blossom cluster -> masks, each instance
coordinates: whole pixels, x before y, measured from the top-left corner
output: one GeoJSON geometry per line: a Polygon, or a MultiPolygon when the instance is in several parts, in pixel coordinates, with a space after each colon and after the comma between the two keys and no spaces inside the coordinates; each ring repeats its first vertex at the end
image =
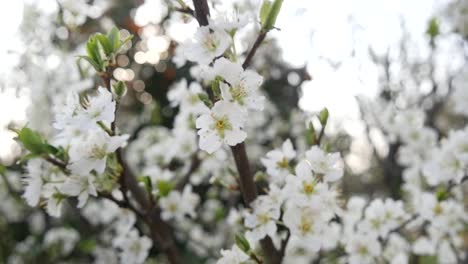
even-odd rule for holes
{"type": "MultiPolygon", "coordinates": [[[[466,258],[464,239],[468,217],[462,183],[468,178],[468,127],[443,133],[432,126],[424,108],[410,105],[400,108],[387,101],[377,101],[369,111],[373,116],[371,124],[379,129],[388,145],[397,144],[396,162],[403,174],[401,198],[389,198],[381,193],[354,195],[347,194],[346,157],[325,138],[329,111],[317,116],[298,110],[290,113],[287,120],[279,117],[280,108],[268,100],[261,87],[269,76],[255,64],[246,63],[249,51],[242,43],[257,34],[257,15],[250,19],[247,10],[231,13],[219,10],[215,4],[207,25],[199,26],[192,38],[176,46],[172,60],[177,67],[189,67],[190,77],[180,78],[170,85],[167,95],[169,107],[161,112],[176,112],[172,125],[164,126],[148,122],[147,113],[155,110],[145,106],[142,115],[118,124],[116,113],[124,93],[117,94],[115,87],[98,87],[92,90],[93,80],[85,74],[67,74],[68,67],[51,66],[49,70],[54,77],[48,90],[49,78],[37,79],[32,94],[34,106],[29,109],[31,136],[39,144],[40,152],[33,151],[37,144],[23,144],[31,152],[21,160],[27,162],[22,178],[24,184],[23,199],[32,207],[45,207],[49,216],[66,218],[71,210],[73,220],[90,227],[94,234],[81,233],[79,229],[58,227],[55,219],[50,230],[46,230],[45,215],[39,210],[30,216],[32,234],[16,246],[9,262],[20,263],[20,257],[40,243],[45,251],[55,247],[64,259],[85,248],[95,263],[144,263],[148,261],[166,261],[157,252],[171,251],[170,244],[183,244],[185,250],[205,263],[234,264],[268,262],[263,244],[272,242],[271,251],[279,252],[283,263],[309,263],[315,260],[342,263],[409,263],[415,257],[427,256],[442,263],[457,263],[466,258]],[[248,141],[245,147],[256,174],[251,176],[258,194],[252,202],[240,202],[244,191],[237,162],[228,149],[248,141]],[[47,109],[50,96],[54,107],[47,109]],[[136,182],[126,181],[131,173],[136,182]],[[47,112],[54,113],[50,121],[47,112]],[[120,128],[130,135],[122,135],[120,128]],[[43,237],[34,234],[45,232],[43,237]]],[[[16,209],[18,201],[3,194],[7,189],[20,190],[20,182],[6,182],[20,175],[9,172],[0,181],[1,212],[13,222],[26,217],[25,210],[16,209]]],[[[61,0],[64,23],[70,27],[78,26],[95,15],[87,2],[61,0]]],[[[111,79],[117,52],[109,57],[102,43],[96,47],[99,66],[89,59],[98,76],[111,79]]],[[[467,116],[464,74],[454,85],[451,111],[458,115],[467,116]]],[[[159,22],[164,18],[140,19],[145,37],[161,33],[150,22],[159,22]]],[[[146,1],[135,13],[145,14],[144,8],[162,4],[164,17],[169,9],[161,0],[146,1]]],[[[167,24],[194,23],[195,18],[170,15],[167,24]]],[[[276,50],[274,44],[268,42],[269,48],[257,53],[262,69],[269,65],[261,59],[261,52],[276,50]]],[[[29,63],[25,69],[30,72],[42,72],[39,64],[29,63]]],[[[261,34],[266,34],[272,27],[264,27],[265,19],[261,17],[261,34]]],[[[56,60],[61,58],[59,50],[48,50],[56,60]]],[[[64,64],[77,71],[74,62],[66,60],[64,64]]],[[[183,5],[181,10],[193,13],[192,6],[183,5]]],[[[52,37],[43,44],[52,47],[52,37]]]]}
{"type": "Polygon", "coordinates": [[[197,63],[202,71],[201,82],[212,87],[211,98],[206,99],[211,101],[210,109],[203,112],[197,118],[195,124],[200,137],[199,144],[200,149],[204,150],[211,154],[220,148],[224,144],[234,146],[243,142],[246,138],[245,126],[249,110],[259,111],[263,110],[265,98],[259,90],[264,78],[253,70],[245,69],[238,60],[235,48],[235,33],[248,23],[245,18],[234,16],[228,21],[210,20],[209,25],[200,27],[195,34],[193,41],[189,41],[181,46],[185,59],[197,63]]]}
{"type": "Polygon", "coordinates": [[[110,135],[100,126],[109,127],[114,122],[115,106],[111,92],[101,87],[94,96],[84,97],[81,102],[77,94],[71,93],[63,105],[58,106],[56,118],[54,125],[58,132],[52,140],[56,145],[68,150],[66,167],[61,170],[43,160],[35,159],[28,162],[28,174],[25,179],[26,189],[23,195],[31,206],[36,206],[42,198],[47,204],[49,214],[59,217],[61,213],[62,201],[68,197],[77,197],[79,209],[85,205],[90,195],[97,196],[98,190],[105,190],[108,181],[113,181],[104,174],[109,154],[113,153],[120,147],[125,146],[128,136],[118,136],[110,135]]]}

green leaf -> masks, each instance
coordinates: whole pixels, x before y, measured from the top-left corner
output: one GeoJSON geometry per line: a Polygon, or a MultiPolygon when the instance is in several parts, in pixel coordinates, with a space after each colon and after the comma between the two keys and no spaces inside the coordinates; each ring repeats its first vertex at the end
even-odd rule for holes
{"type": "Polygon", "coordinates": [[[30,154],[26,154],[26,155],[21,157],[19,161],[16,163],[21,164],[22,164],[31,159],[37,158],[41,155],[33,153],[28,153],[30,154]]]}
{"type": "Polygon", "coordinates": [[[279,14],[283,1],[284,0],[274,0],[269,9],[269,11],[267,16],[264,20],[264,22],[262,25],[264,30],[270,30],[274,28],[278,14],[279,14]]]}
{"type": "Polygon", "coordinates": [[[250,250],[250,245],[246,238],[241,234],[240,235],[239,233],[235,235],[235,240],[236,244],[240,249],[246,253],[248,253],[250,250]]]}
{"type": "Polygon", "coordinates": [[[98,41],[102,47],[106,56],[110,56],[114,51],[113,47],[110,41],[105,35],[99,33],[95,35],[95,37],[98,41]]]}
{"type": "Polygon", "coordinates": [[[100,67],[101,68],[99,64],[98,64],[91,58],[87,56],[78,56],[78,59],[83,59],[87,61],[97,72],[100,72],[101,71],[100,67]]]}
{"type": "Polygon", "coordinates": [[[443,201],[449,198],[450,197],[450,193],[448,192],[446,188],[442,187],[441,187],[437,189],[436,196],[438,200],[439,201],[443,201]]]}
{"type": "Polygon", "coordinates": [[[132,40],[133,39],[133,35],[131,35],[129,36],[122,41],[120,43],[118,47],[115,51],[115,53],[119,53],[126,44],[128,42],[132,40]]]}
{"type": "Polygon", "coordinates": [[[112,91],[117,98],[120,98],[124,96],[127,92],[127,87],[125,83],[121,81],[119,81],[112,85],[112,91]]]}
{"type": "Polygon", "coordinates": [[[92,239],[81,240],[78,246],[79,249],[85,253],[92,253],[96,246],[97,245],[96,240],[92,239]]]}
{"type": "Polygon", "coordinates": [[[265,25],[266,21],[267,18],[270,11],[270,10],[272,3],[270,0],[264,0],[260,10],[260,21],[263,27],[265,25]]]}
{"type": "Polygon", "coordinates": [[[221,96],[220,83],[223,79],[222,77],[218,76],[217,76],[213,82],[212,80],[211,87],[211,88],[215,97],[215,98],[219,98],[221,96]]]}
{"type": "Polygon", "coordinates": [[[44,147],[45,152],[49,154],[56,155],[59,151],[59,149],[52,145],[46,143],[43,147],[44,147]]]}
{"type": "Polygon", "coordinates": [[[319,120],[323,127],[324,126],[327,124],[327,123],[329,115],[328,109],[326,108],[325,108],[320,112],[319,116],[319,120]]]}
{"type": "Polygon", "coordinates": [[[99,48],[99,43],[97,35],[98,34],[91,36],[88,41],[86,47],[87,54],[89,58],[95,62],[95,64],[100,65],[97,67],[98,71],[102,71],[104,69],[103,65],[104,65],[99,48]]]}
{"type": "Polygon", "coordinates": [[[115,27],[113,27],[109,33],[107,35],[107,40],[108,38],[110,45],[111,43],[112,50],[113,52],[117,52],[121,45],[120,40],[120,31],[115,27]]]}
{"type": "Polygon", "coordinates": [[[439,26],[439,22],[437,18],[433,17],[429,22],[428,27],[426,32],[431,38],[432,39],[439,35],[440,31],[439,26]]]}
{"type": "Polygon", "coordinates": [[[1,164],[0,165],[0,174],[4,174],[6,171],[7,170],[5,166],[1,164]]]}
{"type": "Polygon", "coordinates": [[[23,127],[18,133],[18,140],[22,143],[24,147],[32,153],[37,154],[47,153],[48,149],[45,148],[47,148],[45,142],[40,135],[36,132],[26,127],[23,127]]]}
{"type": "Polygon", "coordinates": [[[212,101],[211,101],[207,95],[203,93],[199,93],[198,96],[201,101],[209,108],[211,108],[213,105],[212,101]]]}
{"type": "Polygon", "coordinates": [[[166,196],[173,190],[174,184],[173,184],[170,182],[162,180],[158,180],[160,181],[157,181],[157,188],[159,192],[160,196],[164,197],[166,196]]]}
{"type": "Polygon", "coordinates": [[[427,255],[423,256],[419,256],[418,259],[418,263],[421,264],[436,264],[438,263],[438,259],[437,256],[432,256],[427,255]]]}
{"type": "Polygon", "coordinates": [[[67,163],[69,157],[68,156],[67,150],[64,148],[60,146],[56,149],[58,150],[54,153],[54,157],[55,156],[66,163],[67,163]]]}
{"type": "Polygon", "coordinates": [[[95,35],[91,36],[90,36],[86,44],[86,52],[89,58],[96,62],[99,62],[100,54],[99,54],[97,38],[96,38],[95,35]]]}
{"type": "Polygon", "coordinates": [[[138,181],[143,183],[145,187],[145,190],[150,194],[151,194],[153,189],[152,184],[151,178],[148,176],[142,176],[138,178],[138,181]]]}
{"type": "Polygon", "coordinates": [[[261,171],[257,171],[254,176],[254,181],[256,182],[263,181],[263,180],[267,179],[267,175],[263,172],[261,171]]]}
{"type": "Polygon", "coordinates": [[[306,140],[308,145],[311,146],[315,145],[316,143],[316,132],[314,126],[312,122],[309,122],[309,124],[306,130],[306,140]]]}

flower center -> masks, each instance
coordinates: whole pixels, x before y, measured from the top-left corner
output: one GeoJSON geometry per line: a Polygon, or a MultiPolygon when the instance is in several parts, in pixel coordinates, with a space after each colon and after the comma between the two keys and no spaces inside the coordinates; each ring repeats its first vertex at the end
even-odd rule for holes
{"type": "Polygon", "coordinates": [[[362,245],[360,246],[359,246],[358,250],[358,254],[362,256],[364,256],[368,254],[369,253],[368,248],[362,245]]]}
{"type": "Polygon", "coordinates": [[[169,205],[168,208],[169,211],[174,213],[176,212],[178,208],[177,204],[173,203],[169,205]]]}
{"type": "Polygon", "coordinates": [[[307,234],[308,233],[312,230],[312,223],[306,220],[307,219],[302,219],[299,228],[303,235],[307,234]]]}
{"type": "Polygon", "coordinates": [[[131,252],[138,253],[141,251],[141,247],[140,243],[136,242],[135,242],[131,244],[130,249],[131,252]]]}
{"type": "Polygon", "coordinates": [[[380,228],[381,224],[381,222],[377,219],[372,219],[371,222],[372,226],[376,229],[380,228]]]}
{"type": "Polygon", "coordinates": [[[316,184],[308,182],[310,183],[303,183],[303,189],[304,193],[309,195],[313,193],[315,188],[315,185],[316,184]]]}
{"type": "Polygon", "coordinates": [[[105,157],[107,154],[106,149],[105,151],[105,146],[102,146],[100,147],[96,145],[95,144],[91,150],[90,157],[94,159],[98,159],[99,160],[105,158],[105,157]]]}
{"type": "Polygon", "coordinates": [[[232,126],[227,117],[223,116],[225,117],[217,118],[215,118],[214,128],[221,137],[222,138],[224,138],[225,134],[225,130],[231,130],[232,128],[232,126]]]}
{"type": "Polygon", "coordinates": [[[203,43],[204,46],[208,51],[213,52],[216,50],[219,45],[219,41],[216,39],[210,33],[210,35],[206,37],[203,43]]]}
{"type": "Polygon", "coordinates": [[[270,216],[267,214],[259,214],[257,217],[258,222],[262,223],[260,224],[263,225],[264,225],[270,221],[270,216]]]}
{"type": "Polygon", "coordinates": [[[244,99],[247,95],[247,92],[244,86],[244,85],[241,84],[235,87],[230,87],[230,92],[232,97],[234,101],[236,101],[241,105],[245,104],[244,103],[244,99]]]}
{"type": "Polygon", "coordinates": [[[193,105],[199,102],[200,100],[198,96],[199,95],[193,94],[195,95],[191,95],[189,98],[189,102],[193,105]]]}
{"type": "Polygon", "coordinates": [[[283,159],[277,162],[277,166],[280,168],[284,169],[288,168],[289,164],[289,163],[288,159],[284,158],[283,159]]]}

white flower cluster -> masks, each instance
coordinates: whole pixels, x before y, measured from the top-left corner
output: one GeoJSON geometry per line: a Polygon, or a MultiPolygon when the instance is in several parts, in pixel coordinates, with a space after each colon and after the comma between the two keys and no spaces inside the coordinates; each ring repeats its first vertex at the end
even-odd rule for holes
{"type": "MultiPolygon", "coordinates": [[[[264,98],[259,90],[263,80],[262,76],[251,70],[245,70],[237,60],[234,40],[235,32],[245,25],[245,20],[234,16],[232,22],[211,20],[209,25],[200,27],[193,38],[182,46],[185,58],[190,61],[196,62],[202,70],[201,81],[214,87],[211,92],[214,96],[208,99],[215,104],[208,110],[202,112],[196,120],[196,127],[200,136],[199,147],[211,154],[220,148],[224,144],[234,146],[244,141],[247,136],[245,128],[249,110],[261,111],[264,107],[264,98]]],[[[174,97],[175,93],[169,95],[174,97]]]]}
{"type": "MultiPolygon", "coordinates": [[[[329,249],[335,247],[338,241],[338,236],[333,237],[329,234],[337,234],[339,230],[339,225],[331,220],[341,214],[337,189],[332,185],[343,176],[343,165],[339,153],[326,153],[315,145],[306,152],[304,158],[298,162],[292,174],[292,167],[295,162],[296,153],[289,139],[282,144],[282,149],[276,149],[267,153],[267,157],[261,161],[267,166],[267,172],[272,178],[268,194],[259,196],[251,205],[252,211],[245,211],[244,225],[247,229],[246,237],[250,242],[254,243],[268,236],[275,239],[282,239],[277,225],[281,223],[289,230],[290,235],[288,252],[292,252],[300,244],[307,253],[314,254],[323,249],[329,249]]],[[[234,255],[240,256],[235,248],[228,255],[225,251],[218,263],[242,263],[240,262],[226,262],[234,255]]]]}
{"type": "Polygon", "coordinates": [[[104,243],[94,249],[93,253],[95,257],[95,263],[116,263],[118,258],[120,263],[143,264],[147,258],[152,245],[151,239],[145,236],[140,236],[138,230],[134,227],[137,219],[135,214],[128,210],[117,207],[116,204],[106,200],[94,201],[87,204],[83,209],[83,213],[88,221],[97,226],[101,225],[107,228],[99,234],[100,238],[104,243]]]}
{"type": "Polygon", "coordinates": [[[54,126],[58,131],[53,140],[56,144],[68,150],[68,165],[62,171],[42,160],[34,159],[28,162],[28,174],[25,180],[27,185],[24,195],[29,205],[36,206],[39,202],[41,197],[47,201],[47,212],[54,216],[60,216],[62,200],[68,197],[77,197],[79,202],[77,207],[82,208],[88,200],[89,195],[97,196],[97,190],[106,184],[107,179],[102,176],[105,170],[109,154],[113,153],[120,147],[125,146],[128,136],[110,136],[101,126],[110,127],[115,117],[115,103],[110,92],[102,87],[98,89],[97,94],[88,98],[83,98],[84,102],[79,99],[77,94],[71,93],[64,104],[57,107],[57,114],[54,126]]]}
{"type": "MultiPolygon", "coordinates": [[[[395,263],[408,263],[410,254],[421,256],[434,256],[440,263],[456,263],[467,257],[462,254],[463,242],[462,231],[468,220],[468,215],[464,209],[464,197],[461,185],[467,178],[468,167],[467,160],[467,147],[468,128],[449,131],[447,136],[439,140],[435,130],[425,125],[428,117],[421,110],[413,108],[397,110],[389,105],[384,107],[383,118],[380,123],[390,142],[401,144],[397,154],[398,162],[403,168],[403,184],[402,188],[406,195],[404,201],[392,201],[395,207],[392,216],[399,216],[398,221],[389,226],[375,223],[376,233],[380,242],[380,249],[374,248],[375,254],[368,256],[371,263],[377,258],[384,258],[395,263]],[[406,237],[400,233],[403,229],[419,235],[415,238],[410,236],[406,237]],[[401,202],[405,203],[404,208],[401,202]],[[390,235],[386,237],[390,230],[390,235]]],[[[365,203],[356,199],[348,202],[348,207],[353,207],[352,203],[361,204],[359,208],[363,208],[365,203]]],[[[461,104],[455,103],[455,110],[462,114],[461,104]]],[[[367,212],[377,200],[374,200],[366,210],[364,219],[369,217],[367,212]]],[[[359,223],[357,231],[364,225],[359,223]]]]}

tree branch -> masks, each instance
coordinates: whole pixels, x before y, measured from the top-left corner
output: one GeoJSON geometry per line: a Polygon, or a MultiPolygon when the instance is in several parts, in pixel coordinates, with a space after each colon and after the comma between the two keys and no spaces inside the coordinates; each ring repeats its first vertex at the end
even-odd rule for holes
{"type": "Polygon", "coordinates": [[[257,50],[265,38],[267,34],[267,31],[261,30],[259,35],[257,37],[244,62],[242,65],[243,69],[244,69],[248,68],[257,50]]]}
{"type": "Polygon", "coordinates": [[[205,0],[193,0],[194,7],[195,11],[195,17],[197,20],[200,26],[206,26],[209,24],[208,19],[208,18],[210,15],[209,7],[207,1],[205,0]]]}
{"type": "MultiPolygon", "coordinates": [[[[122,193],[125,199],[125,202],[129,207],[134,209],[137,214],[138,210],[132,206],[127,196],[127,191],[129,191],[138,203],[145,214],[142,219],[147,223],[151,231],[151,235],[153,240],[166,255],[171,264],[177,264],[182,263],[178,249],[176,246],[171,226],[161,219],[159,209],[156,208],[151,201],[150,197],[147,196],[145,192],[139,185],[137,179],[130,169],[123,157],[122,149],[118,148],[116,152],[117,159],[122,168],[122,172],[119,179],[122,193]]],[[[111,85],[112,67],[109,68],[106,73],[101,75],[102,80],[104,84],[109,91],[111,90],[111,85]]],[[[118,103],[116,101],[115,118],[111,125],[111,130],[115,135],[116,128],[115,123],[116,123],[118,103]]]]}
{"type": "MultiPolygon", "coordinates": [[[[257,190],[251,173],[250,166],[244,143],[241,143],[231,147],[231,148],[239,175],[240,186],[244,202],[246,206],[250,206],[250,203],[257,198],[257,190]]],[[[267,236],[267,237],[261,240],[260,244],[263,250],[264,256],[265,254],[266,263],[271,264],[277,264],[281,263],[279,251],[275,248],[271,238],[267,236]]],[[[208,5],[206,0],[193,0],[195,11],[195,16],[200,26],[208,26],[208,18],[210,14],[208,5]]],[[[267,32],[261,32],[249,53],[246,60],[243,64],[244,69],[248,67],[256,51],[265,37],[267,32]]]]}

